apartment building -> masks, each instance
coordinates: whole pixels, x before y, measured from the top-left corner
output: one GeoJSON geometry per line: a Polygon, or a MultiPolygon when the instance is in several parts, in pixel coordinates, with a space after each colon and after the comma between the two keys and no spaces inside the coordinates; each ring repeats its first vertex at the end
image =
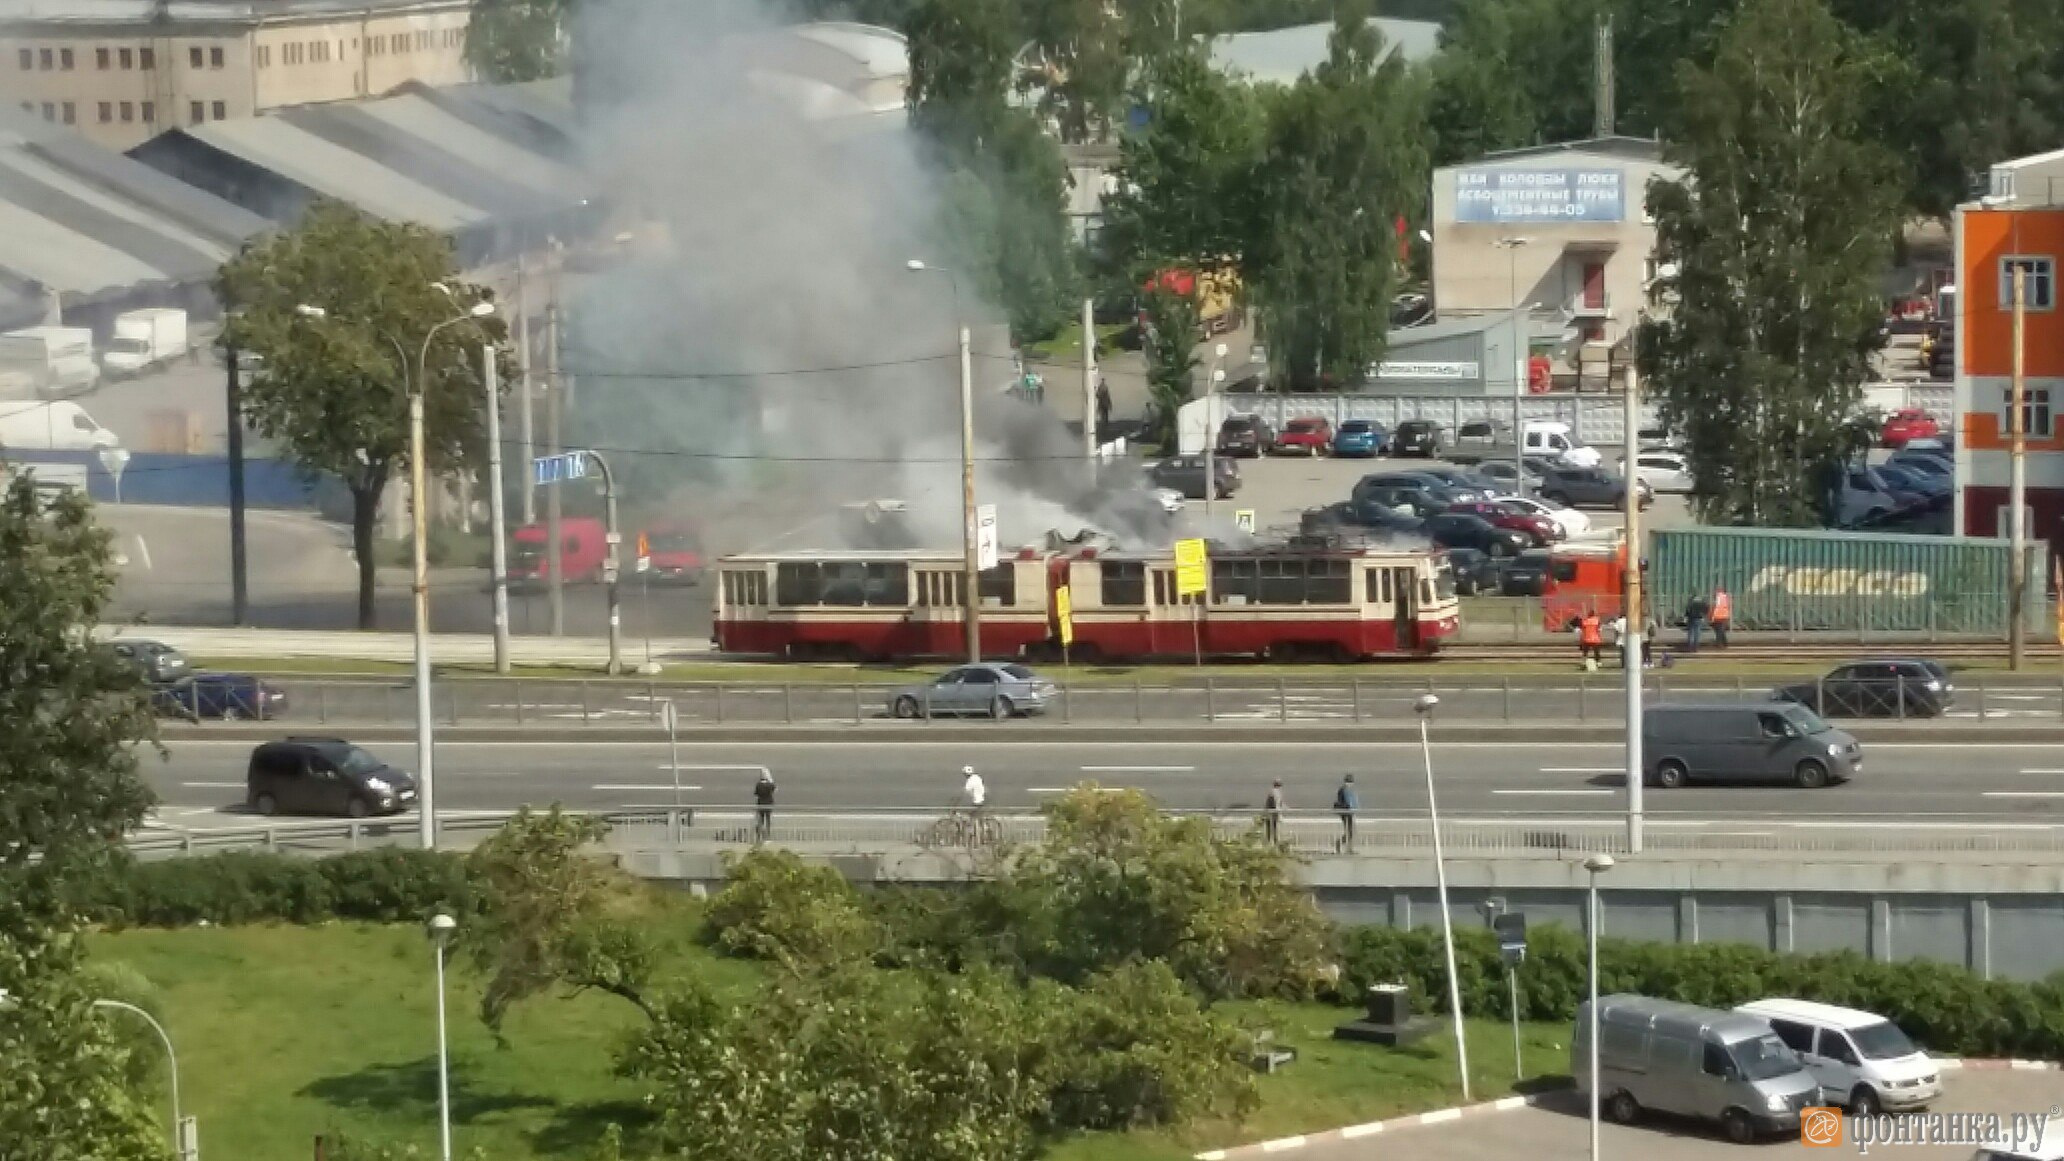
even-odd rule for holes
{"type": "Polygon", "coordinates": [[[249,116],[281,108],[379,95],[412,80],[434,85],[465,82],[464,45],[469,8],[467,0],[58,0],[20,0],[0,21],[0,97],[49,122],[71,126],[98,144],[124,151],[168,129],[249,116]]]}

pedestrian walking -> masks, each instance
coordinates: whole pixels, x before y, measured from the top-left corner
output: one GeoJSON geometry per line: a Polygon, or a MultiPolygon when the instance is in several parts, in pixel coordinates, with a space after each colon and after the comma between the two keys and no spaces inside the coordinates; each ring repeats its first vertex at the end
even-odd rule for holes
{"type": "Polygon", "coordinates": [[[1725,649],[1728,645],[1728,634],[1731,623],[1731,596],[1723,586],[1716,586],[1710,609],[1710,619],[1716,646],[1725,649]]]}
{"type": "Polygon", "coordinates": [[[1627,624],[1624,614],[1614,617],[1607,627],[1615,653],[1624,669],[1628,663],[1625,648],[1627,624]]]}
{"type": "Polygon", "coordinates": [[[1262,820],[1266,840],[1273,845],[1280,845],[1279,834],[1280,816],[1286,805],[1282,781],[1279,779],[1274,781],[1265,801],[1262,820]]]}
{"type": "Polygon", "coordinates": [[[981,777],[971,765],[963,768],[964,779],[962,793],[963,800],[972,811],[981,812],[986,802],[986,785],[981,777]]]}
{"type": "Polygon", "coordinates": [[[1660,631],[1659,621],[1653,611],[1646,613],[1641,644],[1641,663],[1644,669],[1654,665],[1654,646],[1660,631]]]}
{"type": "Polygon", "coordinates": [[[1335,850],[1351,854],[1355,841],[1355,813],[1358,808],[1358,798],[1352,773],[1345,775],[1336,793],[1333,807],[1339,814],[1342,827],[1342,835],[1335,850]]]}
{"type": "Polygon", "coordinates": [[[1595,610],[1586,610],[1578,624],[1580,661],[1590,662],[1593,666],[1601,659],[1602,640],[1600,620],[1595,610]]]}
{"type": "Polygon", "coordinates": [[[1696,653],[1700,646],[1701,638],[1709,610],[1709,606],[1704,596],[1694,595],[1687,600],[1684,610],[1686,641],[1686,653],[1696,653]]]}
{"type": "Polygon", "coordinates": [[[775,800],[776,784],[769,771],[762,769],[753,788],[753,796],[755,804],[755,844],[764,844],[770,837],[775,800]]]}

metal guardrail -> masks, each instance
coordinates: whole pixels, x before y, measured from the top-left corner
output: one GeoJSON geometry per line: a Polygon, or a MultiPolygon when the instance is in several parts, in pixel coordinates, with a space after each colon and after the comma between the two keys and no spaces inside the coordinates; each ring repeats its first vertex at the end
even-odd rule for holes
{"type": "MultiPolygon", "coordinates": [[[[604,846],[616,851],[682,849],[745,850],[761,843],[839,853],[1007,848],[1043,840],[1046,817],[1035,813],[891,808],[773,809],[762,834],[756,809],[653,806],[597,812],[612,825],[604,846]]],[[[1895,857],[1957,855],[2064,856],[2064,824],[2018,824],[1980,816],[1934,816],[1920,824],[1907,814],[1823,816],[1809,820],[1695,817],[1668,811],[1648,814],[1644,849],[1651,852],[1895,857]]],[[[247,849],[318,855],[381,845],[416,846],[419,832],[413,815],[347,822],[289,822],[220,829],[138,834],[127,842],[131,852],[144,859],[247,849]]],[[[1572,858],[1591,853],[1627,854],[1623,815],[1534,813],[1472,814],[1440,823],[1448,857],[1572,858]]],[[[1431,830],[1425,815],[1356,812],[1351,841],[1339,811],[1283,811],[1273,819],[1273,837],[1283,848],[1302,856],[1431,857],[1431,830]]],[[[1167,813],[1208,819],[1219,838],[1271,832],[1268,811],[1223,809],[1167,813]]],[[[441,833],[480,835],[498,828],[513,812],[482,811],[440,819],[441,833]]]]}
{"type": "MultiPolygon", "coordinates": [[[[1413,700],[1425,692],[1439,695],[1446,719],[1531,724],[1608,724],[1622,720],[1624,680],[1616,668],[1557,677],[1471,677],[1413,680],[1355,677],[1331,680],[1204,677],[1185,684],[1062,684],[1044,716],[1062,723],[1352,723],[1407,720],[1413,700]]],[[[660,726],[664,705],[673,704],[677,722],[687,726],[860,724],[892,717],[891,694],[914,687],[906,683],[667,683],[596,679],[442,678],[433,684],[432,705],[437,724],[533,727],[660,726]]],[[[2031,680],[1967,675],[1956,677],[1954,696],[1945,704],[1921,682],[1884,683],[1859,692],[1810,680],[1816,701],[1830,716],[1909,720],[1936,718],[2025,725],[2064,721],[2064,678],[2031,680]]],[[[271,678],[286,695],[284,712],[263,715],[299,725],[413,725],[413,685],[405,680],[271,678]]],[[[1655,669],[1643,675],[1649,704],[1672,699],[1768,702],[1777,683],[1655,669]]],[[[234,702],[237,719],[259,718],[255,708],[234,702]]],[[[942,713],[904,724],[920,731],[926,721],[955,721],[942,713]]],[[[224,720],[211,711],[202,721],[224,720]]]]}

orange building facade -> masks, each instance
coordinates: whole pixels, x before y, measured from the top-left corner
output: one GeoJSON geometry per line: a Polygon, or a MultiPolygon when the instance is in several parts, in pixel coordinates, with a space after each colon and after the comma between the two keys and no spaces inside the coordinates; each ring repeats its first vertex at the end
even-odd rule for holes
{"type": "Polygon", "coordinates": [[[2064,550],[2064,425],[2056,409],[2064,403],[2064,315],[2058,310],[2057,262],[2064,253],[2064,208],[1965,206],[1956,212],[1956,327],[1955,428],[1956,508],[1962,535],[2007,537],[2012,527],[2007,514],[2011,467],[2009,419],[2013,362],[2013,269],[2025,269],[2024,376],[2026,525],[2029,537],[2049,542],[2053,555],[2064,550]]]}

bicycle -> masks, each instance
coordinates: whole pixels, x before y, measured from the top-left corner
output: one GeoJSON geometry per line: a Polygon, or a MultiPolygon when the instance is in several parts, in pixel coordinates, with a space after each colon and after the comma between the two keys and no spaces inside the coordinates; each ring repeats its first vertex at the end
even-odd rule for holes
{"type": "Polygon", "coordinates": [[[962,847],[967,848],[998,845],[1002,839],[1002,829],[999,821],[983,813],[980,808],[954,807],[926,828],[919,838],[920,845],[928,847],[962,847]]]}

